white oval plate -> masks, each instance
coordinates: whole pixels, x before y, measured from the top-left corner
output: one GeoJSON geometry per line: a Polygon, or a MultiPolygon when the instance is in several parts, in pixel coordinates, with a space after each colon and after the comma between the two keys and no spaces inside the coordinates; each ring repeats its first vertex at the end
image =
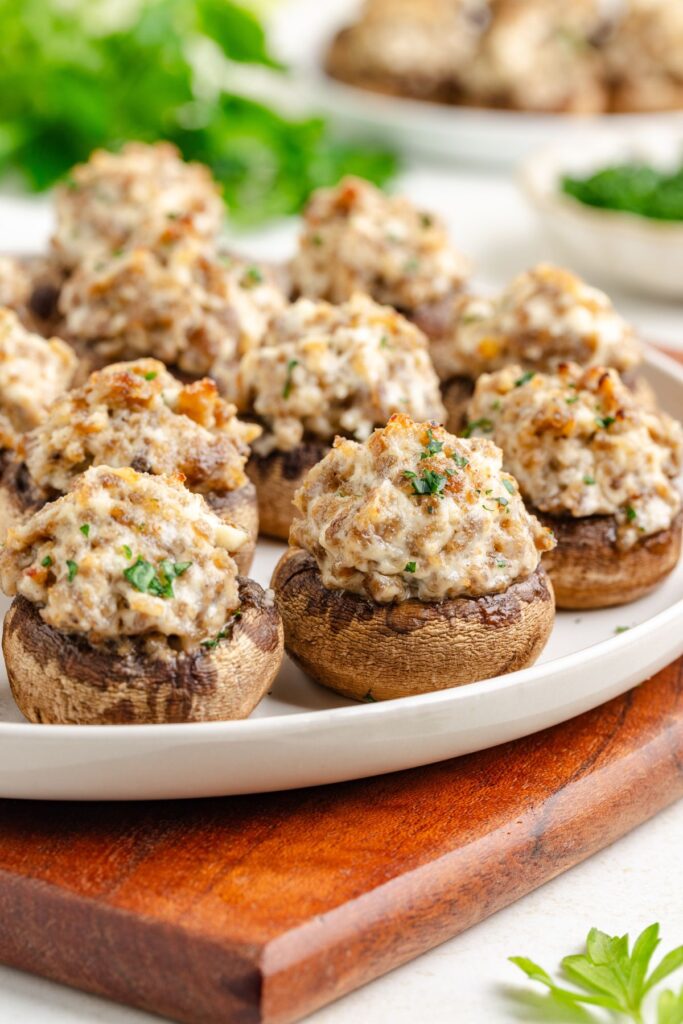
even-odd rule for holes
{"type": "MultiPolygon", "coordinates": [[[[539,662],[527,670],[450,690],[375,704],[358,704],[345,700],[310,681],[287,660],[272,690],[249,720],[236,722],[147,726],[35,726],[24,721],[12,700],[4,673],[0,682],[0,796],[37,799],[116,800],[198,797],[266,791],[335,782],[409,768],[476,751],[546,728],[603,703],[647,678],[683,653],[683,563],[653,595],[625,607],[585,613],[559,613],[549,644],[539,662]]],[[[683,368],[656,352],[649,352],[647,374],[666,409],[674,413],[683,410],[683,368]]],[[[253,575],[266,585],[283,545],[260,541],[253,575]]]]}
{"type": "MultiPolygon", "coordinates": [[[[297,106],[317,109],[329,114],[351,132],[411,153],[426,154],[450,160],[468,161],[509,168],[535,149],[555,138],[565,138],[568,128],[591,126],[600,131],[615,129],[627,132],[646,126],[682,124],[683,117],[681,113],[585,115],[548,114],[452,106],[379,94],[334,80],[322,71],[322,59],[329,41],[339,28],[353,21],[358,5],[347,0],[291,0],[274,8],[270,21],[271,37],[278,52],[294,72],[286,90],[297,106]]],[[[265,98],[282,101],[282,82],[261,83],[261,91],[265,98]]]]}

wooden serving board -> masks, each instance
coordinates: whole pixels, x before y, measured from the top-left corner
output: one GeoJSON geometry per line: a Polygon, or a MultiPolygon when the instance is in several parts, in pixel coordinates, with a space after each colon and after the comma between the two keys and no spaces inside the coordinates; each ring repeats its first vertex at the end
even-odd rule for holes
{"type": "Polygon", "coordinates": [[[181,802],[130,804],[65,804],[0,801],[0,961],[190,1024],[241,1024],[292,1021],[453,936],[604,847],[683,794],[683,658],[650,681],[606,705],[551,730],[494,749],[436,765],[372,779],[281,794],[181,802]]]}

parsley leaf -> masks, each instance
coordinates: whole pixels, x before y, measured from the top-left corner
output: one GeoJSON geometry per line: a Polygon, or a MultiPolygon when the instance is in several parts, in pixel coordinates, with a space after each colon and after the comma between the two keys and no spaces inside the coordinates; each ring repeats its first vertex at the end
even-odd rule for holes
{"type": "Polygon", "coordinates": [[[637,517],[637,513],[635,509],[630,505],[625,506],[625,511],[626,517],[628,522],[633,522],[637,517]]]}
{"type": "Polygon", "coordinates": [[[444,442],[439,441],[434,438],[430,427],[427,432],[428,436],[428,442],[425,447],[425,451],[421,454],[420,458],[424,460],[432,456],[441,452],[444,446],[444,442]]]}
{"type": "Polygon", "coordinates": [[[131,566],[124,570],[123,575],[136,590],[166,599],[174,597],[173,580],[180,576],[191,566],[193,562],[174,562],[169,559],[162,559],[157,569],[149,562],[138,555],[136,562],[131,566]]]}
{"type": "Polygon", "coordinates": [[[609,416],[602,417],[596,417],[595,421],[598,426],[604,429],[608,429],[615,421],[616,423],[615,417],[609,416]]]}
{"type": "Polygon", "coordinates": [[[296,359],[290,359],[287,364],[286,371],[286,378],[282,393],[282,398],[289,399],[292,387],[292,373],[295,367],[299,365],[299,361],[296,359]]]}
{"type": "Polygon", "coordinates": [[[596,481],[594,477],[590,475],[585,475],[583,478],[583,483],[588,486],[595,485],[596,481]]]}
{"type": "MultiPolygon", "coordinates": [[[[567,956],[561,962],[563,975],[577,987],[570,989],[557,984],[544,969],[526,957],[514,957],[508,958],[530,978],[548,988],[548,1020],[554,1020],[560,1008],[591,1006],[601,1007],[639,1024],[643,1024],[643,1001],[650,990],[683,965],[683,946],[678,947],[666,955],[648,976],[651,961],[659,942],[659,924],[652,924],[641,933],[630,948],[628,936],[611,936],[595,928],[589,932],[584,953],[567,956]]],[[[683,988],[678,996],[666,989],[661,995],[657,1007],[659,1024],[680,1024],[682,1018],[679,1011],[683,1011],[683,988]]]]}
{"type": "Polygon", "coordinates": [[[455,463],[458,468],[463,468],[469,465],[469,460],[465,457],[454,451],[450,456],[450,457],[455,463]]]}
{"type": "Polygon", "coordinates": [[[447,476],[432,470],[425,470],[419,479],[413,471],[404,471],[404,477],[410,480],[413,489],[413,493],[417,495],[440,494],[443,492],[447,480],[447,476]]]}
{"type": "Polygon", "coordinates": [[[406,564],[404,571],[410,573],[415,573],[416,569],[416,561],[411,561],[406,564]]]}
{"type": "Polygon", "coordinates": [[[79,528],[80,532],[87,538],[89,535],[90,529],[90,525],[87,523],[83,523],[79,528]]]}
{"type": "Polygon", "coordinates": [[[46,556],[45,557],[41,562],[41,566],[44,567],[48,568],[53,565],[53,560],[50,555],[46,556]]]}
{"type": "Polygon", "coordinates": [[[264,276],[261,270],[256,266],[251,266],[244,272],[242,284],[246,287],[252,287],[263,282],[264,280],[264,276]]]}
{"type": "Polygon", "coordinates": [[[514,383],[514,387],[520,387],[529,382],[536,374],[536,372],[529,370],[522,374],[514,383]]]}
{"type": "Polygon", "coordinates": [[[78,565],[75,561],[68,559],[66,563],[68,570],[67,579],[70,584],[74,579],[78,572],[78,565]]]}
{"type": "Polygon", "coordinates": [[[225,624],[222,629],[218,632],[214,638],[201,642],[200,646],[209,650],[213,649],[218,645],[220,641],[227,638],[231,635],[232,627],[235,621],[241,619],[242,613],[240,609],[237,609],[232,615],[231,621],[225,624]]]}
{"type": "Polygon", "coordinates": [[[144,379],[147,381],[153,381],[157,376],[158,375],[156,371],[151,371],[144,374],[144,379]]]}
{"type": "Polygon", "coordinates": [[[493,422],[487,418],[481,418],[479,419],[468,423],[463,430],[463,437],[470,438],[472,434],[475,430],[480,430],[485,433],[490,433],[493,429],[493,422]]]}

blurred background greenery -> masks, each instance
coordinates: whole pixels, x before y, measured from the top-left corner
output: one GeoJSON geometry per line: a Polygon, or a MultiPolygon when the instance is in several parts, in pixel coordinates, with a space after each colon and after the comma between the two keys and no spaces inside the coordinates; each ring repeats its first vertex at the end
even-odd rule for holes
{"type": "Polygon", "coordinates": [[[298,211],[313,188],[336,181],[345,173],[356,173],[382,184],[394,173],[396,161],[391,153],[339,139],[322,117],[293,118],[235,91],[235,75],[224,74],[229,66],[260,65],[274,75],[288,75],[270,52],[260,16],[261,4],[239,4],[226,0],[41,0],[0,0],[0,175],[17,176],[33,190],[45,190],[98,146],[114,147],[130,139],[149,141],[164,138],[177,144],[186,158],[207,162],[222,185],[231,215],[238,223],[250,224],[298,211]]]}

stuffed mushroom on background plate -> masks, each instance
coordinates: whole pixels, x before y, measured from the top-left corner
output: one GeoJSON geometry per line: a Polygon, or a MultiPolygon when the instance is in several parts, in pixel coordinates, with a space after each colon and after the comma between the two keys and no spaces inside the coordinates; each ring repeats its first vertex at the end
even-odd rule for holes
{"type": "Polygon", "coordinates": [[[292,0],[275,8],[272,18],[272,38],[278,52],[296,73],[291,87],[296,99],[302,102],[314,95],[317,107],[332,114],[343,124],[411,152],[462,160],[485,161],[488,165],[510,166],[534,149],[565,133],[569,124],[608,124],[628,131],[648,125],[668,124],[683,117],[680,113],[586,113],[575,114],[447,105],[427,99],[415,99],[373,91],[332,78],[322,70],[326,52],[334,34],[352,21],[361,4],[350,4],[348,0],[329,0],[324,4],[316,4],[309,0],[292,0]]]}

